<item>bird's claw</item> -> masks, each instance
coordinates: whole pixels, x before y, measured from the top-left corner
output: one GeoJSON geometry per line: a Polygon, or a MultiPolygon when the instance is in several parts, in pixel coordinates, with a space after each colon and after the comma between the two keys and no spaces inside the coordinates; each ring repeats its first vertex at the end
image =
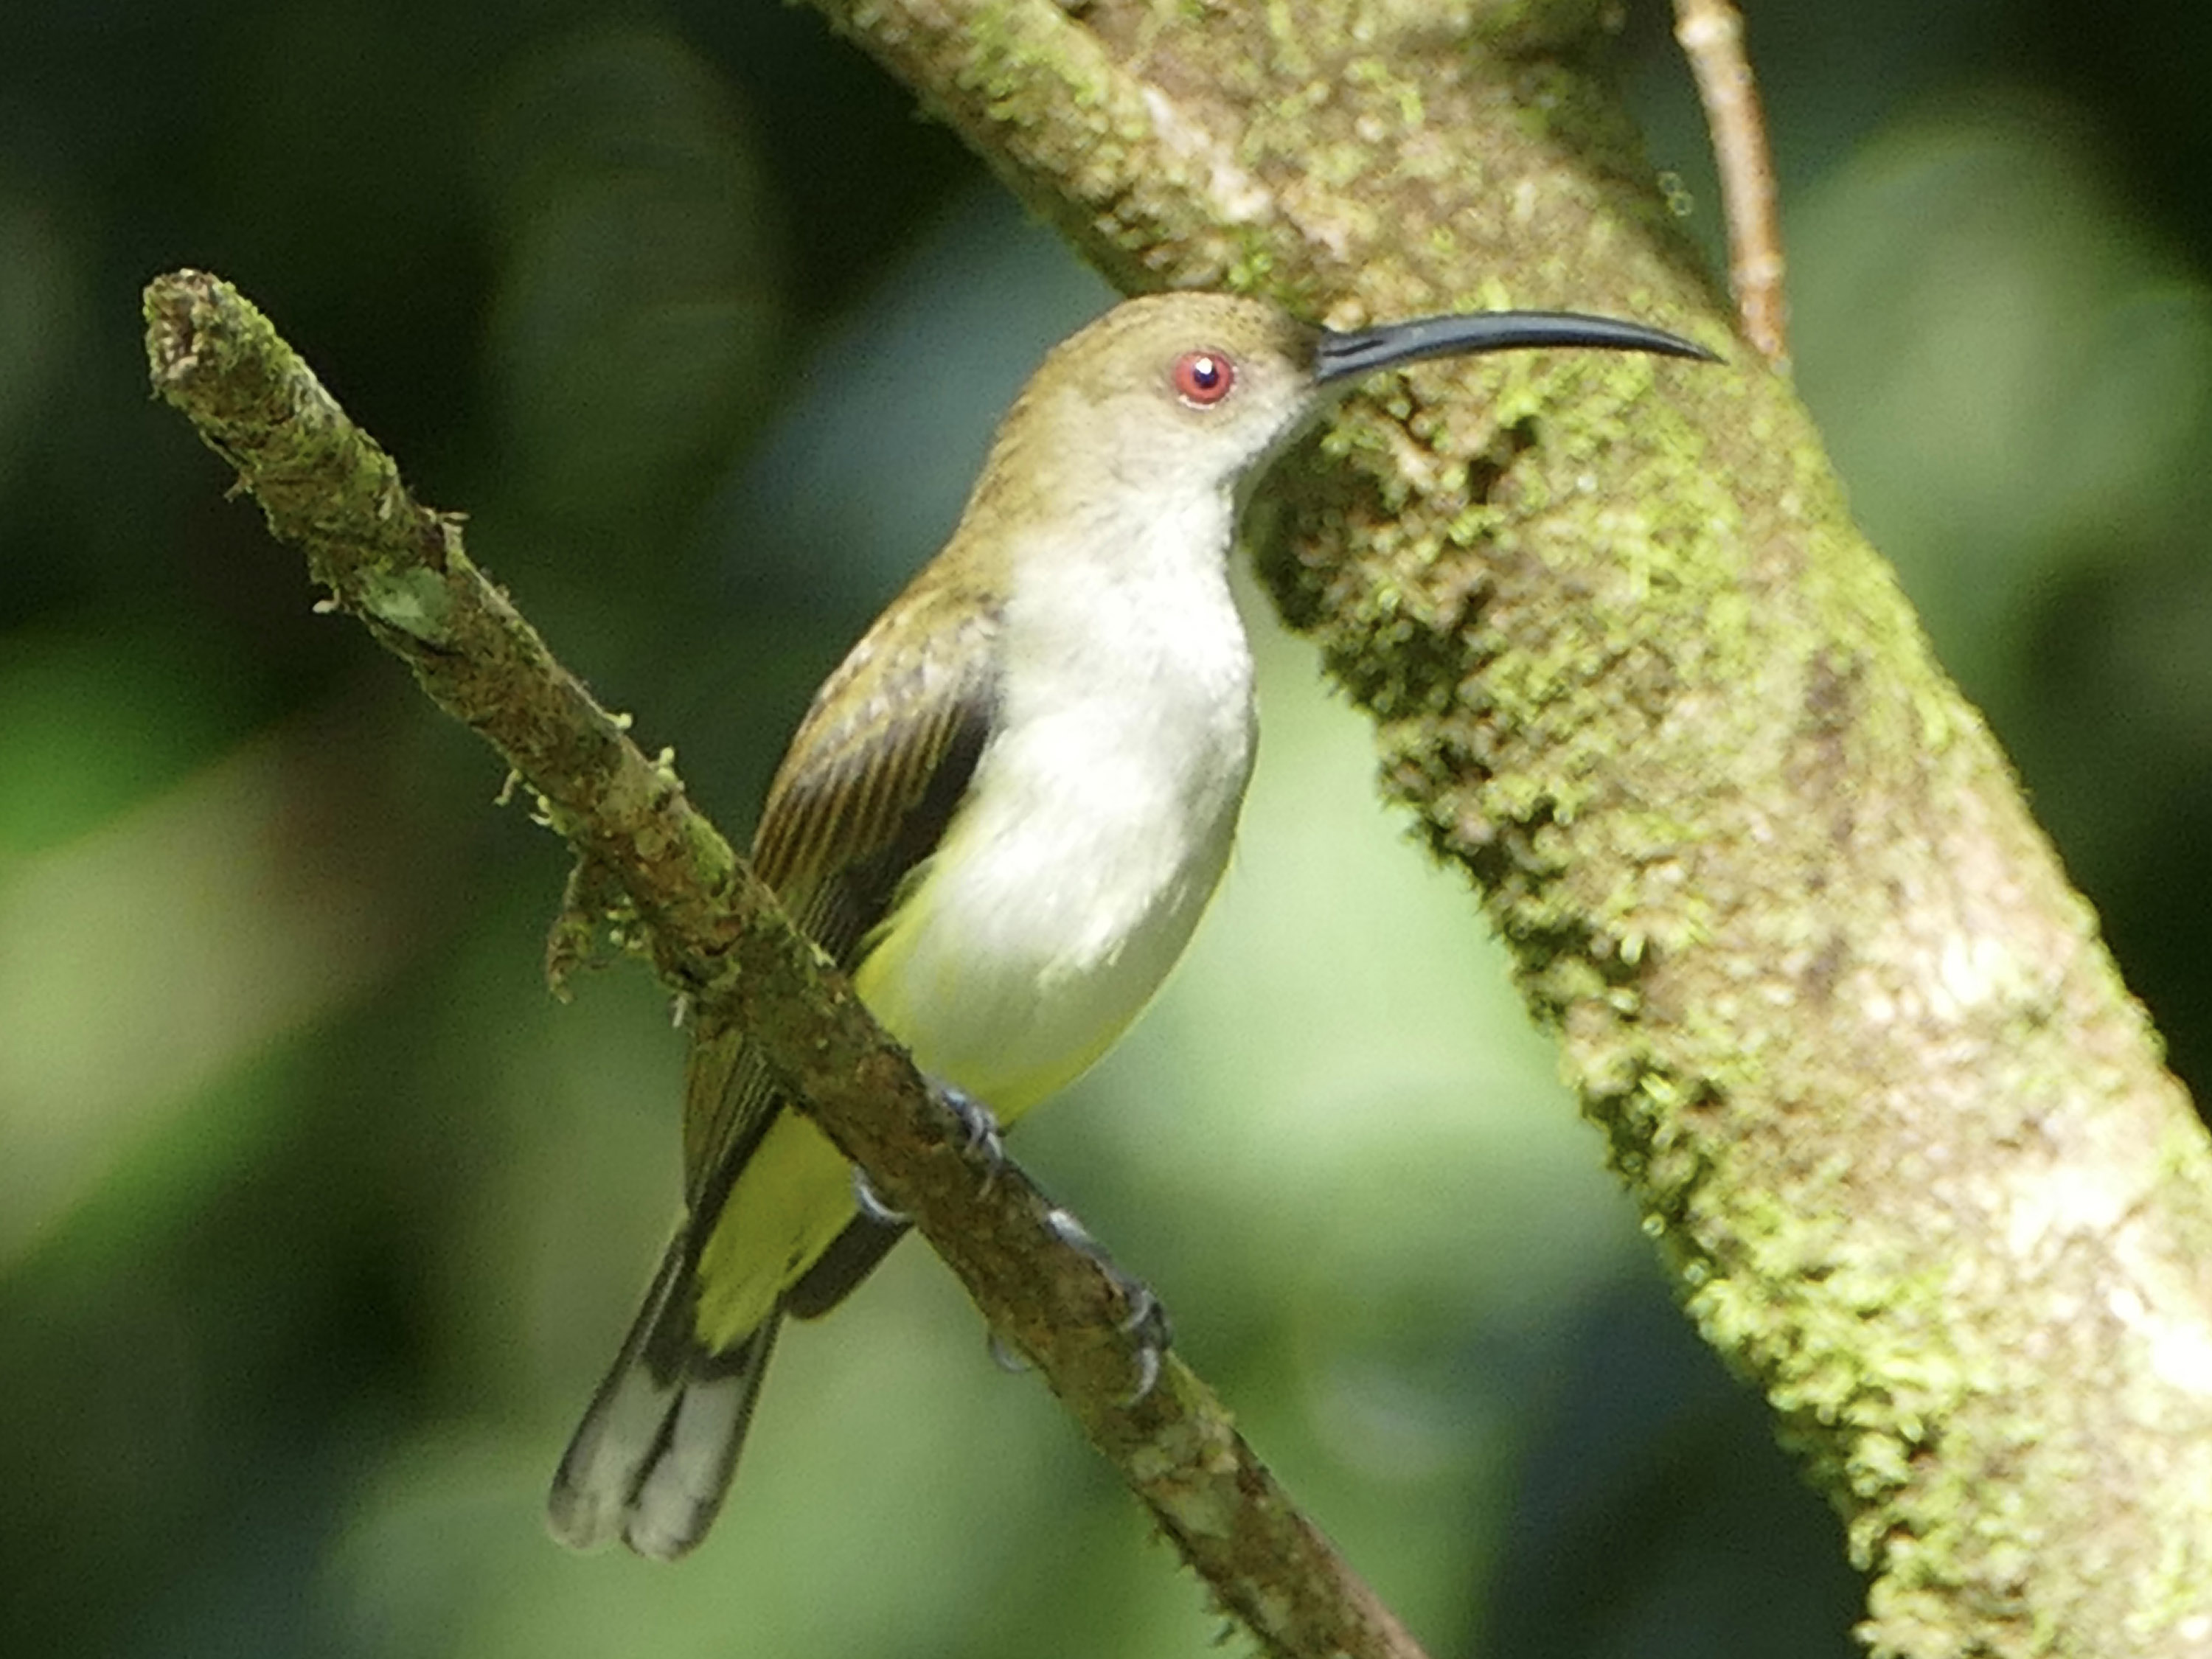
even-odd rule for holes
{"type": "Polygon", "coordinates": [[[940,1099],[963,1127],[965,1151],[981,1153],[988,1167],[982,1183],[982,1190],[988,1192],[1006,1162],[1002,1133],[997,1118],[988,1107],[962,1090],[940,1081],[937,1086],[940,1099]]]}
{"type": "Polygon", "coordinates": [[[851,1184],[855,1206],[861,1215],[870,1221],[886,1227],[904,1227],[910,1220],[910,1217],[890,1206],[877,1194],[865,1170],[857,1164],[851,1168],[851,1184]]]}
{"type": "Polygon", "coordinates": [[[1164,1356],[1172,1341],[1171,1322],[1164,1304],[1148,1285],[1117,1266],[1071,1212],[1055,1206],[1047,1212],[1046,1224],[1059,1240],[1088,1257],[1113,1284],[1128,1308],[1116,1328],[1134,1340],[1137,1348],[1137,1381],[1131,1392],[1118,1403],[1127,1407],[1139,1403],[1153,1391],[1161,1374],[1164,1356]]]}
{"type": "Polygon", "coordinates": [[[1018,1375],[1034,1369],[1034,1363],[1016,1349],[995,1329],[987,1334],[987,1349],[993,1362],[999,1369],[1011,1375],[1018,1375]]]}
{"type": "MultiPolygon", "coordinates": [[[[988,1166],[981,1189],[988,1193],[1006,1162],[1001,1129],[994,1115],[988,1108],[960,1089],[940,1081],[933,1085],[938,1097],[960,1124],[963,1133],[963,1150],[972,1153],[980,1149],[988,1166]]],[[[884,1226],[906,1226],[912,1217],[886,1203],[873,1188],[865,1171],[856,1164],[852,1168],[852,1187],[855,1206],[866,1219],[884,1226]]]]}

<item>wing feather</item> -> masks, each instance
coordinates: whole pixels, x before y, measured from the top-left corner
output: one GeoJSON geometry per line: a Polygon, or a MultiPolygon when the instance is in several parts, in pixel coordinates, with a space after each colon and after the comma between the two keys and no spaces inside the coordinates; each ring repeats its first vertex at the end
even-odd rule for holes
{"type": "MultiPolygon", "coordinates": [[[[904,884],[933,852],[959,804],[990,732],[995,705],[993,640],[998,613],[969,591],[943,581],[914,590],[884,613],[818,692],[772,783],[753,845],[754,866],[799,926],[842,968],[852,968],[904,884]]],[[[703,1033],[692,1051],[687,1078],[684,1121],[686,1188],[693,1217],[708,1224],[782,1103],[774,1079],[738,1032],[703,1033]]]]}

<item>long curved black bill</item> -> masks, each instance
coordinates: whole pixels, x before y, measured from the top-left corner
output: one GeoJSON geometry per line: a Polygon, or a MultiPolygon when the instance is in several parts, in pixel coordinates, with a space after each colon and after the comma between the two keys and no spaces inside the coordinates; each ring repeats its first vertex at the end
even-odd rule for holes
{"type": "Polygon", "coordinates": [[[1567,313],[1509,311],[1437,315],[1346,332],[1323,331],[1316,352],[1315,374],[1322,384],[1425,359],[1504,350],[1561,347],[1642,351],[1675,357],[1719,362],[1718,355],[1697,343],[1659,330],[1629,322],[1567,313]]]}

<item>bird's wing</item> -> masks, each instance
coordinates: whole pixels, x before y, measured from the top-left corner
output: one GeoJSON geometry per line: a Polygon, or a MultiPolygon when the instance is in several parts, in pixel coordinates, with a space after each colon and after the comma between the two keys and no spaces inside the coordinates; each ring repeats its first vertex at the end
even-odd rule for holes
{"type": "MultiPolygon", "coordinates": [[[[933,854],[965,792],[992,726],[995,696],[991,635],[999,625],[995,609],[942,582],[891,607],[818,691],[772,784],[753,845],[753,864],[799,926],[848,969],[908,878],[933,854]]],[[[714,1214],[780,1107],[776,1085],[739,1033],[724,1030],[695,1042],[687,1077],[684,1126],[685,1187],[694,1216],[714,1214]]]]}

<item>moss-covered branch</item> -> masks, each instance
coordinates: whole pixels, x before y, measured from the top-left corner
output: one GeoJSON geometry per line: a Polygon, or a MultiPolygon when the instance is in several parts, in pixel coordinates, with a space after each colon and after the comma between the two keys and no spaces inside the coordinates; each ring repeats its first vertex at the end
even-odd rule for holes
{"type": "MultiPolygon", "coordinates": [[[[1784,380],[1740,350],[1735,370],[1658,374],[1639,360],[1554,359],[1415,371],[1386,401],[1357,406],[1289,484],[1294,508],[1262,562],[1282,605],[1379,725],[1388,790],[1417,814],[1437,854],[1468,869],[1624,1179],[1668,1246],[1688,1309],[1711,1341],[1763,1387],[1871,1577],[1865,1639],[1890,1654],[2205,1655],[2212,1638],[2212,1149],[1980,719],[1943,677],[1887,569],[1855,531],[1811,423],[1784,380]]],[[[816,0],[1109,271],[1128,285],[1223,283],[1261,289],[1333,323],[1501,302],[1616,311],[1720,339],[1727,314],[1671,231],[1618,98],[1592,67],[1603,9],[1585,0],[1472,0],[1432,7],[1351,0],[1170,8],[1135,0],[816,0]]]]}
{"type": "Polygon", "coordinates": [[[331,607],[354,615],[408,665],[433,700],[491,742],[580,853],[571,903],[599,903],[618,888],[624,923],[638,923],[664,980],[702,1020],[740,1024],[836,1140],[960,1275],[995,1330],[1040,1370],[1231,1612],[1245,1621],[1269,1651],[1298,1658],[1419,1659],[1409,1637],[1260,1466],[1205,1384],[1170,1354],[1142,1401],[1130,1401],[1139,1360],[1118,1289],[1091,1257],[1065,1244],[1048,1224],[1048,1206],[1012,1164],[993,1179],[963,1130],[713,826],[692,808],[669,763],[646,757],[466,557],[459,520],[415,502],[389,455],[354,425],[258,310],[219,278],[186,270],[155,280],[144,297],[153,384],[234,466],[278,538],[302,549],[331,607]]]}

